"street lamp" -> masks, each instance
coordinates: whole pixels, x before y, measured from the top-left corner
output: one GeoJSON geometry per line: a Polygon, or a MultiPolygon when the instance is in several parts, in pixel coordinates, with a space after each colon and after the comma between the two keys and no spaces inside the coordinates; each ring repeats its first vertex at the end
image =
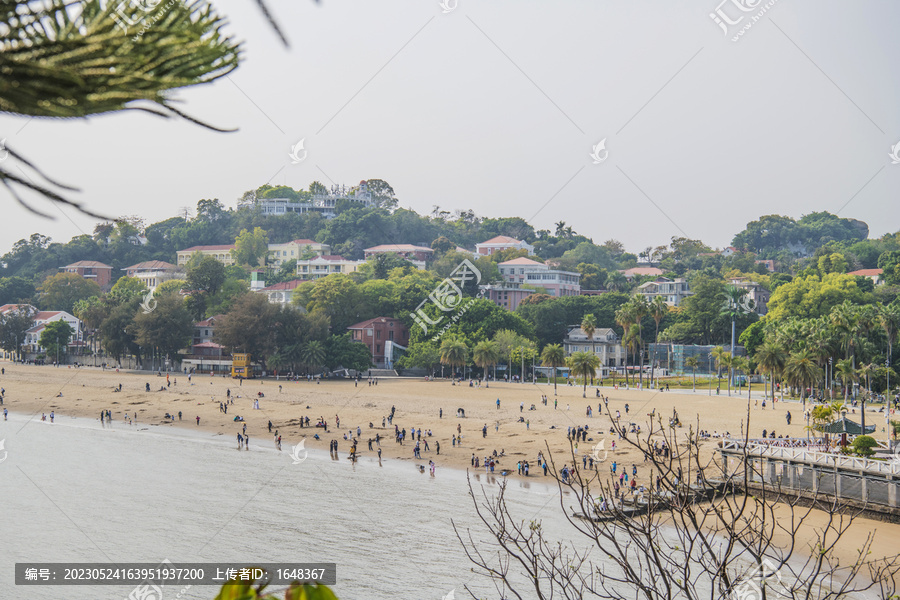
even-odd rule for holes
{"type": "Polygon", "coordinates": [[[57,334],[56,341],[56,366],[58,369],[59,365],[59,337],[57,334]]]}

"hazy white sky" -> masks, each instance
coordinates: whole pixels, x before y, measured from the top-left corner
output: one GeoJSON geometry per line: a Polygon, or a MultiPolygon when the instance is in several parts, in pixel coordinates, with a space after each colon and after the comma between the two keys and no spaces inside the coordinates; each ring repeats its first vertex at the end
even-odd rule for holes
{"type": "MultiPolygon", "coordinates": [[[[768,4],[759,0],[619,1],[448,0],[446,14],[437,0],[334,1],[268,0],[292,45],[283,47],[249,0],[213,0],[245,47],[245,63],[227,78],[180,94],[183,110],[217,126],[240,128],[238,133],[219,134],[183,121],[133,113],[73,122],[0,117],[0,136],[54,177],[83,189],[75,198],[109,216],[137,214],[154,223],[212,196],[232,207],[242,192],[267,182],[305,188],[312,180],[350,184],[377,177],[392,183],[402,205],[428,214],[434,204],[448,210],[472,208],[481,216],[521,216],[543,229],[562,219],[598,243],[614,236],[634,252],[683,234],[722,247],[750,220],[771,212],[798,217],[818,209],[868,221],[872,236],[900,229],[900,164],[891,164],[890,148],[900,140],[899,2],[888,0],[855,2],[778,0],[734,43],[731,38],[768,4]],[[291,165],[290,148],[302,138],[308,154],[303,162],[291,165]],[[734,24],[726,36],[709,15],[717,9],[734,24]],[[591,147],[606,138],[607,160],[594,165],[591,147]]],[[[28,214],[3,193],[6,204],[0,227],[0,252],[36,230],[60,242],[93,229],[94,220],[38,203],[58,218],[51,222],[28,214]]]]}

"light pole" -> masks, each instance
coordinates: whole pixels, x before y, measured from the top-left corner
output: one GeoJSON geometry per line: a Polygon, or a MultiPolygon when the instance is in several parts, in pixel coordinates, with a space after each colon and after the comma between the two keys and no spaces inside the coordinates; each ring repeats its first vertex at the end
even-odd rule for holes
{"type": "Polygon", "coordinates": [[[708,353],[708,373],[709,391],[708,395],[711,396],[711,385],[712,381],[711,372],[712,360],[711,353],[708,353]]]}
{"type": "Polygon", "coordinates": [[[56,341],[56,366],[58,369],[59,365],[59,337],[57,334],[56,341]]]}

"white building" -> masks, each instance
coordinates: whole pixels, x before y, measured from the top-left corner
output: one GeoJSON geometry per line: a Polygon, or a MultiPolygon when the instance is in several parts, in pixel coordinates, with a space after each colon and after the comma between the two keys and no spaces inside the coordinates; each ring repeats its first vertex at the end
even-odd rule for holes
{"type": "Polygon", "coordinates": [[[476,254],[483,256],[489,256],[496,252],[512,248],[522,249],[527,250],[529,255],[534,255],[534,246],[514,238],[507,236],[497,236],[486,241],[476,245],[476,254]]]}
{"type": "Polygon", "coordinates": [[[550,296],[565,296],[580,295],[580,273],[570,272],[552,269],[547,265],[522,256],[512,260],[499,263],[498,267],[501,275],[506,283],[518,287],[525,285],[543,287],[550,296]]]}
{"type": "Polygon", "coordinates": [[[651,301],[658,296],[663,297],[667,305],[674,306],[679,306],[684,299],[693,294],[686,280],[682,278],[671,279],[663,277],[659,277],[653,281],[646,282],[638,287],[637,293],[642,295],[651,301]]]}
{"type": "Polygon", "coordinates": [[[235,244],[229,245],[212,245],[196,246],[177,251],[177,260],[178,266],[184,267],[194,254],[198,253],[204,256],[210,256],[227,267],[235,264],[234,256],[235,244]]]}
{"type": "Polygon", "coordinates": [[[123,269],[128,277],[133,277],[139,279],[149,291],[153,291],[160,283],[173,279],[184,279],[185,275],[183,270],[170,263],[163,261],[146,261],[123,269]]]}
{"type": "Polygon", "coordinates": [[[263,288],[257,291],[266,295],[269,302],[273,304],[287,305],[291,304],[295,290],[299,284],[304,282],[298,279],[285,282],[281,282],[263,288]]]}
{"type": "Polygon", "coordinates": [[[239,208],[254,208],[258,210],[264,215],[283,215],[289,213],[302,213],[317,212],[328,218],[333,218],[336,214],[336,207],[339,201],[344,200],[360,203],[363,207],[371,207],[375,205],[375,201],[367,188],[366,181],[361,181],[359,185],[355,188],[342,185],[334,185],[326,193],[312,195],[308,201],[286,198],[270,198],[256,199],[239,204],[239,208]]]}
{"type": "MultiPolygon", "coordinates": [[[[47,325],[55,321],[65,321],[73,330],[73,334],[68,345],[70,349],[76,347],[84,345],[82,325],[80,320],[69,313],[65,311],[40,311],[34,314],[33,319],[34,325],[26,331],[25,339],[21,347],[21,351],[28,354],[41,354],[45,349],[40,346],[40,338],[42,333],[47,325]]],[[[48,357],[48,359],[55,359],[55,357],[48,357]]]]}

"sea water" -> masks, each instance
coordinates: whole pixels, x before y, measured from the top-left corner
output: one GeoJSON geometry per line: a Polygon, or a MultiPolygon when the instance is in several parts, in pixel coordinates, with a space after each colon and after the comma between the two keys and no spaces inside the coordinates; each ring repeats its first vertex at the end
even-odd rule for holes
{"type": "MultiPolygon", "coordinates": [[[[8,422],[0,421],[0,535],[0,599],[104,600],[128,598],[134,586],[15,586],[15,562],[178,563],[194,562],[265,563],[334,562],[337,566],[336,593],[341,600],[370,600],[404,598],[440,599],[453,590],[462,598],[464,585],[485,596],[494,588],[484,577],[474,574],[451,523],[487,547],[491,538],[476,515],[464,472],[438,467],[435,478],[419,471],[411,461],[363,459],[353,465],[342,452],[338,461],[323,452],[297,452],[303,462],[292,460],[291,445],[278,452],[271,439],[250,438],[250,451],[238,451],[236,439],[191,429],[117,422],[105,427],[95,420],[57,416],[54,424],[11,413],[8,422]]],[[[518,519],[542,519],[546,532],[572,540],[578,537],[562,513],[557,487],[542,483],[543,475],[529,481],[509,480],[507,500],[518,519]]],[[[166,586],[161,600],[214,598],[219,588],[212,586],[166,586]]],[[[495,494],[502,478],[476,470],[471,478],[476,494],[495,494]]]]}

